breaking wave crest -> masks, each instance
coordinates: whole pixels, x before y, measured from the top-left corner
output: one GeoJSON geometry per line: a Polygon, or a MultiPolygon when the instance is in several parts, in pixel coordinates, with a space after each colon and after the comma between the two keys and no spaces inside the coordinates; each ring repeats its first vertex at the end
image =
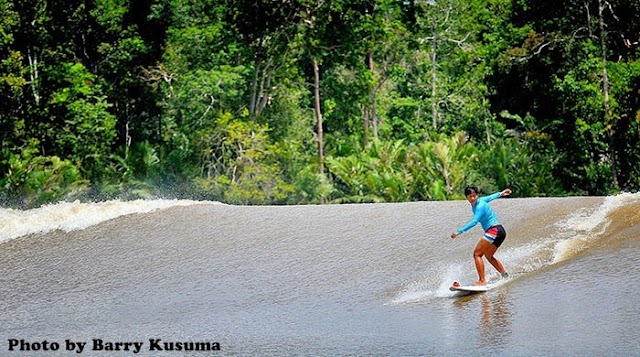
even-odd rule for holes
{"type": "Polygon", "coordinates": [[[45,233],[57,230],[61,230],[67,232],[85,229],[91,226],[125,215],[149,212],[179,206],[187,206],[212,202],[205,202],[186,200],[140,200],[128,201],[113,200],[96,203],[64,202],[43,206],[35,209],[21,210],[0,208],[0,244],[16,238],[32,234],[45,233]]]}

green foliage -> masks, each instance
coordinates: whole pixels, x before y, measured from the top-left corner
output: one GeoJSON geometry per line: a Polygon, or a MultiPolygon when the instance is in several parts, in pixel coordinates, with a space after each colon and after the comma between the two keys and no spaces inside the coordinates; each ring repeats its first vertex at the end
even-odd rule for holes
{"type": "Polygon", "coordinates": [[[616,123],[613,144],[618,155],[618,161],[620,165],[619,176],[620,186],[628,190],[640,190],[640,168],[637,164],[640,160],[640,147],[638,143],[640,139],[640,100],[637,95],[640,84],[640,61],[609,63],[609,77],[612,83],[611,92],[616,104],[615,109],[612,114],[612,120],[616,123]]]}
{"type": "Polygon", "coordinates": [[[115,127],[116,119],[109,111],[110,106],[105,96],[100,95],[100,87],[94,84],[95,76],[88,72],[84,66],[78,63],[72,64],[63,64],[61,71],[61,75],[65,83],[59,90],[53,93],[49,102],[53,120],[61,122],[52,134],[58,151],[66,156],[69,160],[78,164],[89,177],[96,178],[100,176],[105,162],[111,151],[111,145],[116,136],[115,127]]]}
{"type": "Polygon", "coordinates": [[[10,202],[19,206],[29,208],[45,203],[76,196],[88,187],[88,181],[83,179],[77,166],[67,160],[63,160],[56,156],[38,156],[38,142],[34,140],[28,143],[26,147],[22,148],[18,154],[3,149],[3,155],[7,160],[1,164],[7,167],[7,173],[0,181],[0,187],[2,187],[2,199],[6,202],[10,202]]]}
{"type": "Polygon", "coordinates": [[[421,101],[411,97],[398,97],[390,100],[390,104],[387,123],[383,128],[383,136],[393,138],[405,138],[410,143],[415,144],[423,141],[425,131],[424,129],[425,125],[415,120],[422,106],[421,101]]]}
{"type": "Polygon", "coordinates": [[[4,52],[6,48],[14,42],[14,28],[19,22],[19,14],[14,10],[13,1],[5,0],[0,0],[0,14],[3,14],[0,18],[0,51],[4,52]]]}
{"type": "Polygon", "coordinates": [[[474,165],[478,158],[477,148],[472,142],[468,141],[466,135],[462,133],[457,133],[451,138],[442,135],[438,141],[426,141],[418,147],[411,168],[414,172],[416,197],[418,199],[434,200],[455,199],[463,197],[463,187],[470,183],[469,179],[475,177],[474,165]]]}
{"type": "Polygon", "coordinates": [[[241,204],[250,204],[284,203],[289,195],[293,190],[291,185],[284,182],[280,177],[280,168],[274,154],[280,149],[268,142],[267,128],[259,124],[235,119],[228,113],[222,113],[216,120],[215,126],[207,128],[198,132],[199,151],[201,156],[202,174],[194,181],[203,196],[221,199],[226,202],[241,204]]]}
{"type": "Polygon", "coordinates": [[[162,186],[162,181],[160,177],[160,160],[157,151],[148,141],[138,143],[134,143],[131,147],[124,147],[124,153],[118,153],[110,155],[105,171],[104,176],[97,195],[110,198],[145,198],[152,197],[154,194],[163,195],[158,189],[162,186]]]}
{"type": "Polygon", "coordinates": [[[23,57],[20,52],[10,51],[8,55],[0,63],[2,70],[2,77],[0,77],[0,84],[3,90],[3,93],[7,93],[7,96],[11,98],[16,98],[21,96],[28,81],[24,77],[24,69],[22,66],[23,57]]]}
{"type": "Polygon", "coordinates": [[[516,196],[539,196],[556,195],[562,193],[561,185],[553,173],[558,162],[554,148],[544,137],[536,137],[531,134],[524,135],[522,140],[511,138],[497,141],[490,146],[483,144],[474,144],[462,133],[457,133],[453,138],[442,136],[436,141],[426,141],[417,146],[406,147],[402,141],[386,144],[375,141],[365,155],[330,158],[327,162],[331,172],[336,177],[336,185],[346,195],[338,201],[359,202],[363,201],[380,202],[390,202],[414,200],[440,200],[464,198],[463,187],[472,184],[480,186],[487,192],[493,192],[505,187],[512,187],[516,196]]]}
{"type": "Polygon", "coordinates": [[[581,62],[579,66],[569,71],[562,79],[556,78],[556,85],[560,98],[566,106],[564,117],[572,118],[576,121],[571,132],[572,144],[567,157],[569,166],[567,170],[570,175],[577,178],[585,177],[595,188],[587,187],[583,188],[592,193],[612,186],[611,180],[611,167],[608,155],[609,147],[608,132],[612,127],[604,120],[605,116],[603,105],[603,98],[599,76],[600,71],[598,58],[592,56],[586,61],[581,62]]]}
{"type": "Polygon", "coordinates": [[[452,138],[442,137],[437,141],[428,141],[416,146],[406,147],[403,141],[387,142],[374,141],[364,154],[327,159],[329,169],[336,179],[337,185],[346,195],[338,201],[349,201],[396,202],[414,200],[442,200],[463,197],[461,193],[467,179],[474,176],[473,165],[477,159],[477,149],[469,142],[464,134],[459,133],[452,138]]]}
{"type": "Polygon", "coordinates": [[[324,2],[177,0],[142,1],[106,0],[61,2],[0,0],[0,179],[5,200],[33,205],[82,194],[89,198],[174,196],[204,198],[240,204],[286,204],[340,202],[385,202],[460,199],[464,185],[477,184],[485,193],[511,186],[516,196],[541,196],[571,194],[608,194],[619,188],[640,189],[640,93],[640,48],[637,40],[640,6],[633,1],[609,0],[601,16],[594,1],[439,0],[435,1],[344,0],[324,2]],[[315,84],[318,88],[319,104],[316,109],[315,84]]]}
{"type": "Polygon", "coordinates": [[[384,143],[379,141],[373,141],[366,153],[344,157],[326,159],[330,171],[344,187],[345,196],[338,202],[360,202],[365,201],[378,202],[382,201],[397,202],[406,200],[411,196],[404,184],[410,179],[409,174],[405,169],[405,165],[407,157],[407,151],[402,141],[384,143]]]}
{"type": "Polygon", "coordinates": [[[124,18],[129,10],[127,7],[129,1],[123,0],[95,0],[95,9],[91,10],[92,15],[96,18],[97,22],[106,28],[107,32],[112,33],[116,33],[123,30],[122,26],[124,18]]]}
{"type": "Polygon", "coordinates": [[[187,132],[209,126],[219,110],[230,107],[238,107],[240,99],[243,67],[222,66],[220,69],[200,70],[185,73],[175,84],[167,88],[167,98],[163,104],[166,117],[171,120],[168,124],[167,134],[172,134],[172,129],[187,132]]]}
{"type": "Polygon", "coordinates": [[[554,173],[558,166],[559,159],[550,143],[545,144],[550,146],[548,150],[543,150],[541,144],[533,145],[527,142],[513,138],[508,138],[494,143],[481,157],[481,164],[484,168],[485,177],[492,179],[496,186],[490,190],[495,191],[505,187],[510,187],[519,196],[529,197],[534,196],[554,196],[562,193],[561,185],[554,173]]]}

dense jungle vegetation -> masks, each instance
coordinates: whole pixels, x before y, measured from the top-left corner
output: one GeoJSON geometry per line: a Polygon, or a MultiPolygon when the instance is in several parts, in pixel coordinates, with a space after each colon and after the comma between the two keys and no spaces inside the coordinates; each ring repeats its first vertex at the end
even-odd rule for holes
{"type": "Polygon", "coordinates": [[[516,196],[599,195],[640,188],[640,0],[63,0],[0,0],[0,141],[0,200],[4,206],[31,207],[58,200],[163,197],[206,199],[238,204],[294,204],[344,202],[391,202],[461,198],[464,185],[477,184],[486,193],[510,186],[516,196]]]}

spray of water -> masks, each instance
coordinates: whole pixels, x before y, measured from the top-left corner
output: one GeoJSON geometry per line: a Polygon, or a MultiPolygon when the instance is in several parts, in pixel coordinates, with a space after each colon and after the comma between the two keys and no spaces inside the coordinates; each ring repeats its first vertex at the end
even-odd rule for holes
{"type": "Polygon", "coordinates": [[[5,209],[0,209],[0,243],[31,234],[44,233],[59,230],[67,232],[84,229],[97,224],[125,215],[139,213],[146,213],[157,210],[180,206],[188,206],[207,202],[184,200],[145,200],[125,201],[113,200],[104,202],[93,203],[65,202],[43,206],[39,208],[27,210],[5,209]]]}
{"type": "MultiPolygon", "coordinates": [[[[601,205],[594,210],[580,210],[557,222],[554,228],[549,230],[547,235],[533,238],[522,245],[504,247],[500,252],[500,258],[509,271],[510,279],[504,279],[487,264],[486,269],[488,284],[493,288],[522,277],[543,267],[555,264],[571,258],[588,247],[588,243],[598,239],[606,230],[610,222],[608,217],[611,212],[620,207],[640,202],[640,193],[624,193],[619,195],[607,197],[601,205]]],[[[453,262],[445,266],[437,266],[426,273],[424,278],[407,283],[392,300],[392,304],[415,303],[435,298],[448,297],[455,295],[448,289],[453,281],[470,281],[475,278],[475,271],[470,272],[464,267],[468,265],[463,260],[453,262]]]]}

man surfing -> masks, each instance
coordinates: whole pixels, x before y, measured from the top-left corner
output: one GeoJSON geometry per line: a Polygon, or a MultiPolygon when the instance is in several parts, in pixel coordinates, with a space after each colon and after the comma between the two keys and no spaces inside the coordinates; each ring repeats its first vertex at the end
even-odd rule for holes
{"type": "Polygon", "coordinates": [[[465,188],[465,195],[471,206],[474,216],[466,225],[451,234],[451,238],[455,238],[480,223],[485,233],[478,243],[473,254],[475,263],[479,278],[479,280],[472,285],[486,285],[484,263],[482,257],[484,256],[501,275],[506,278],[508,275],[504,267],[500,261],[493,256],[503,242],[506,236],[506,232],[488,203],[498,198],[510,195],[512,191],[508,189],[483,197],[478,197],[478,188],[473,186],[469,186],[465,188]]]}

